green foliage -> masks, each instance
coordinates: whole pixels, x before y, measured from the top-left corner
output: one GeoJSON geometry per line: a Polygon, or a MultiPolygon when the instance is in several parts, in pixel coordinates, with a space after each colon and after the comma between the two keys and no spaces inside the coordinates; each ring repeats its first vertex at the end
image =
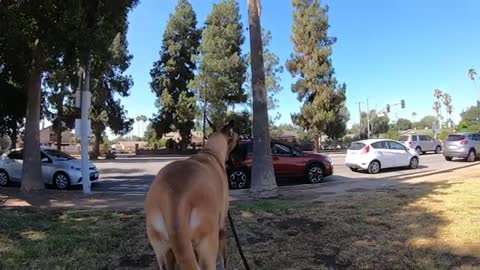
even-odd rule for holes
{"type": "Polygon", "coordinates": [[[199,73],[192,85],[195,88],[199,90],[199,95],[202,101],[208,104],[208,108],[209,118],[214,124],[219,126],[223,125],[226,114],[227,106],[246,102],[246,95],[243,87],[246,77],[246,61],[241,51],[241,47],[244,42],[243,29],[238,3],[234,0],[224,0],[217,4],[214,4],[212,12],[208,16],[202,36],[202,43],[200,47],[201,62],[200,63],[199,73]]]}
{"type": "Polygon", "coordinates": [[[166,139],[165,146],[167,149],[172,149],[174,148],[176,143],[175,142],[172,138],[169,138],[167,141],[166,139]]]}
{"type": "Polygon", "coordinates": [[[195,56],[197,55],[201,36],[201,32],[197,27],[197,22],[196,15],[190,3],[186,0],[179,0],[175,10],[175,13],[171,15],[164,33],[160,53],[160,59],[154,63],[150,73],[152,80],[150,84],[152,90],[157,96],[156,106],[158,110],[153,119],[153,126],[158,136],[173,131],[178,131],[182,138],[182,145],[186,146],[190,140],[191,135],[190,132],[194,125],[193,119],[195,118],[196,104],[196,98],[193,90],[189,88],[189,84],[194,78],[194,72],[196,68],[195,56]]]}
{"type": "Polygon", "coordinates": [[[401,131],[408,130],[413,128],[413,125],[411,121],[407,119],[401,118],[400,117],[397,121],[396,125],[396,129],[401,131]]]}
{"type": "Polygon", "coordinates": [[[387,132],[388,133],[383,134],[382,138],[394,140],[398,140],[400,136],[400,133],[397,131],[391,130],[387,132]]]}
{"type": "Polygon", "coordinates": [[[337,90],[334,94],[332,104],[336,104],[336,107],[332,107],[331,109],[334,113],[334,120],[327,123],[325,133],[330,139],[335,140],[342,138],[346,133],[346,127],[347,123],[350,119],[350,114],[347,107],[345,102],[346,100],[345,91],[346,93],[346,84],[342,84],[337,90]]]}
{"type": "MultiPolygon", "coordinates": [[[[390,129],[389,123],[389,119],[387,115],[380,117],[376,116],[377,112],[375,110],[371,110],[369,116],[371,120],[370,122],[371,130],[371,134],[378,137],[380,134],[387,133],[390,129]]],[[[367,138],[367,114],[364,112],[362,112],[361,117],[362,124],[362,128],[360,130],[360,138],[367,138]]]]}
{"type": "Polygon", "coordinates": [[[437,118],[435,116],[429,115],[424,117],[419,121],[419,122],[415,124],[416,128],[419,129],[423,129],[427,128],[431,129],[433,124],[437,122],[437,118]]]}
{"type": "Polygon", "coordinates": [[[473,131],[477,132],[480,131],[480,107],[476,106],[471,106],[465,111],[461,113],[461,122],[458,124],[457,129],[459,131],[473,131]]]}
{"type": "MultiPolygon", "coordinates": [[[[294,12],[294,18],[293,34],[292,38],[294,46],[294,52],[287,64],[287,68],[291,75],[298,78],[292,87],[292,91],[297,93],[298,99],[303,102],[300,113],[292,115],[292,119],[295,124],[312,131],[318,136],[322,132],[328,132],[333,138],[344,133],[344,129],[343,125],[336,125],[335,122],[339,120],[337,116],[345,101],[345,84],[341,85],[337,85],[331,60],[332,46],[336,41],[336,39],[328,36],[328,7],[322,8],[318,0],[293,0],[294,12]]],[[[344,114],[341,118],[346,118],[346,112],[344,114]]]]}
{"type": "Polygon", "coordinates": [[[241,112],[231,112],[228,114],[225,122],[228,122],[232,120],[234,121],[234,130],[243,138],[251,138],[252,136],[252,116],[250,112],[246,110],[245,110],[241,112]]]}

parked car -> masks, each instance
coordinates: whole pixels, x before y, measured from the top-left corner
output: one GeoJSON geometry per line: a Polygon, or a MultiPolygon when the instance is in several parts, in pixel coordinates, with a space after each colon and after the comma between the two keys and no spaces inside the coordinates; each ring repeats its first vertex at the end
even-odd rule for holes
{"type": "MultiPolygon", "coordinates": [[[[301,178],[305,179],[307,183],[316,183],[321,182],[324,178],[333,174],[333,167],[331,159],[324,155],[304,152],[293,146],[287,143],[275,140],[271,140],[272,160],[276,179],[284,177],[301,178]]],[[[235,162],[227,162],[227,173],[229,181],[229,185],[231,189],[249,188],[250,184],[250,179],[253,160],[253,141],[247,140],[240,142],[238,147],[233,154],[235,162]]]]}
{"type": "MultiPolygon", "coordinates": [[[[72,185],[82,185],[81,161],[61,151],[47,148],[41,148],[42,176],[45,183],[49,185],[53,185],[59,189],[66,189],[72,185]]],[[[0,186],[4,186],[11,182],[21,182],[22,176],[23,154],[23,149],[19,148],[20,149],[15,149],[3,154],[0,160],[0,186]]],[[[95,165],[89,162],[89,166],[90,180],[93,182],[99,180],[99,172],[95,165]]]]}
{"type": "Polygon", "coordinates": [[[353,142],[346,152],[345,163],[352,171],[365,170],[372,174],[380,173],[380,169],[402,167],[408,167],[414,169],[418,167],[419,161],[418,153],[413,149],[407,147],[397,141],[385,139],[372,139],[368,140],[365,140],[353,142]]]}
{"type": "Polygon", "coordinates": [[[444,144],[445,148],[443,154],[446,160],[450,161],[454,158],[463,158],[470,162],[474,161],[480,157],[480,133],[468,132],[460,133],[450,134],[447,138],[444,144]]]}
{"type": "Polygon", "coordinates": [[[441,141],[433,138],[427,135],[413,134],[404,134],[400,136],[399,141],[403,143],[404,145],[408,147],[416,150],[419,155],[428,152],[434,152],[439,155],[442,151],[442,145],[441,141]]]}

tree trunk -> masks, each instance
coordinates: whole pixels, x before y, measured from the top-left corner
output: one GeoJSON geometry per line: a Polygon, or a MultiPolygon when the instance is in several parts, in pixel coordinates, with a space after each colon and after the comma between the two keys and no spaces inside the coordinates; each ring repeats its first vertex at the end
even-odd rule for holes
{"type": "Polygon", "coordinates": [[[21,190],[25,192],[40,190],[44,189],[44,183],[42,177],[42,172],[40,154],[40,138],[39,125],[40,117],[41,95],[41,71],[35,68],[34,67],[30,75],[28,86],[27,104],[24,147],[23,156],[22,179],[21,186],[21,190]]]}
{"type": "Polygon", "coordinates": [[[96,159],[100,156],[100,145],[102,138],[102,133],[100,132],[95,132],[95,136],[93,152],[91,158],[96,159]]]}
{"type": "Polygon", "coordinates": [[[260,5],[259,0],[248,0],[248,7],[250,37],[251,59],[251,64],[253,100],[253,165],[251,179],[251,191],[256,198],[269,198],[278,196],[277,186],[272,163],[270,140],[269,127],[268,110],[265,83],[265,77],[262,39],[260,21],[260,5]]]}
{"type": "Polygon", "coordinates": [[[320,146],[319,142],[320,136],[317,132],[314,132],[314,151],[315,153],[319,153],[320,151],[320,146]]]}
{"type": "MultiPolygon", "coordinates": [[[[10,149],[15,149],[17,146],[17,138],[18,132],[17,127],[16,127],[12,129],[12,133],[10,135],[11,144],[10,149]]],[[[17,122],[14,123],[17,125],[17,122]]]]}
{"type": "MultiPolygon", "coordinates": [[[[58,95],[57,106],[57,123],[56,130],[55,128],[57,150],[61,151],[62,139],[63,119],[63,102],[64,98],[63,94],[59,93],[58,95]]],[[[60,91],[63,91],[63,84],[62,86],[60,91]]]]}

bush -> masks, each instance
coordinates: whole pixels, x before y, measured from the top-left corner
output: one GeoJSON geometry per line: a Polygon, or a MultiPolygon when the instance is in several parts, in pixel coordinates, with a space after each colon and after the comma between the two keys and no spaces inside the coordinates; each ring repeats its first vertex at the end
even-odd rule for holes
{"type": "Polygon", "coordinates": [[[165,145],[167,149],[174,149],[175,145],[175,141],[174,140],[170,138],[170,139],[167,140],[165,144],[165,145]]]}
{"type": "Polygon", "coordinates": [[[160,148],[165,148],[166,146],[166,144],[167,140],[165,139],[160,139],[156,142],[158,146],[158,148],[162,149],[160,148]]]}

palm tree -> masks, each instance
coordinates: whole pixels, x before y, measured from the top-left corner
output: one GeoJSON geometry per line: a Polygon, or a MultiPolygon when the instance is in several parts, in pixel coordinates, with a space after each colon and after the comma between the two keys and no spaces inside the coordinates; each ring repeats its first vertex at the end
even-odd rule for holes
{"type": "Polygon", "coordinates": [[[253,109],[253,149],[255,162],[253,163],[251,179],[251,190],[254,196],[258,198],[278,197],[276,180],[274,175],[270,143],[264,142],[270,142],[269,125],[265,79],[263,49],[260,20],[261,6],[260,0],[248,0],[248,9],[251,57],[251,62],[253,109]]]}
{"type": "Polygon", "coordinates": [[[476,70],[475,72],[475,69],[471,68],[470,68],[468,71],[468,76],[473,82],[476,89],[475,77],[477,76],[476,70]]]}
{"type": "Polygon", "coordinates": [[[441,121],[442,117],[441,110],[441,103],[440,99],[442,98],[443,94],[443,93],[441,90],[437,89],[435,89],[433,95],[433,96],[438,100],[434,102],[433,107],[433,108],[437,115],[438,121],[438,128],[441,128],[441,121]]]}
{"type": "Polygon", "coordinates": [[[444,93],[446,94],[443,94],[442,101],[445,106],[447,115],[448,115],[448,121],[447,119],[448,124],[452,125],[451,120],[451,115],[453,111],[452,101],[451,97],[448,93],[444,93]]]}
{"type": "Polygon", "coordinates": [[[415,129],[416,119],[417,113],[416,112],[412,112],[411,116],[412,116],[413,126],[415,129]]]}
{"type": "Polygon", "coordinates": [[[142,118],[141,116],[137,116],[135,119],[135,121],[137,124],[138,129],[137,132],[139,138],[140,136],[140,122],[142,118]]]}

